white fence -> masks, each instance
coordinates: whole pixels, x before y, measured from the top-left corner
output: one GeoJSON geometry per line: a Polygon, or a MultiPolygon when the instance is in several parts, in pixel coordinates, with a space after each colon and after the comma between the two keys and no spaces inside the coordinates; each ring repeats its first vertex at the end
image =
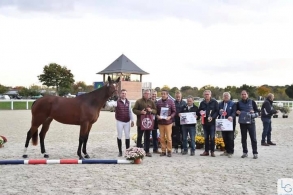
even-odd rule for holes
{"type": "Polygon", "coordinates": [[[18,100],[13,99],[9,100],[0,100],[0,110],[1,108],[1,103],[4,102],[10,102],[10,109],[13,110],[14,110],[14,103],[17,102],[22,102],[26,104],[26,108],[27,110],[30,109],[29,106],[29,102],[33,102],[36,101],[32,99],[24,100],[18,100]]]}
{"type": "MultiPolygon", "coordinates": [[[[4,102],[10,102],[10,109],[13,110],[14,110],[14,103],[17,102],[24,102],[26,104],[26,108],[27,110],[30,109],[29,104],[29,102],[32,102],[36,100],[29,99],[27,100],[0,100],[0,111],[1,109],[1,103],[4,102]]],[[[293,101],[274,101],[274,104],[281,104],[285,107],[289,107],[292,111],[293,109],[293,101]]],[[[262,107],[261,106],[263,102],[264,101],[256,101],[258,107],[262,107]]],[[[132,105],[133,106],[135,102],[135,100],[130,100],[130,101],[132,105]]],[[[200,103],[200,101],[195,101],[195,103],[200,103]]]]}

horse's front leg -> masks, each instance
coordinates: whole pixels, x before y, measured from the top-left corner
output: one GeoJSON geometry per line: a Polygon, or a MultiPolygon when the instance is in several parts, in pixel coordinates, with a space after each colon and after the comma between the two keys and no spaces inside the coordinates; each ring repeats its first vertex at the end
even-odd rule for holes
{"type": "Polygon", "coordinates": [[[91,131],[92,124],[89,124],[88,129],[88,131],[83,144],[82,151],[84,154],[84,158],[90,158],[90,157],[87,153],[87,148],[86,150],[87,144],[87,143],[89,135],[90,129],[91,131]]]}
{"type": "Polygon", "coordinates": [[[80,126],[80,131],[79,140],[79,144],[77,152],[77,154],[79,157],[79,159],[83,159],[83,157],[81,153],[81,148],[85,141],[87,136],[88,122],[86,123],[82,123],[80,126]]]}

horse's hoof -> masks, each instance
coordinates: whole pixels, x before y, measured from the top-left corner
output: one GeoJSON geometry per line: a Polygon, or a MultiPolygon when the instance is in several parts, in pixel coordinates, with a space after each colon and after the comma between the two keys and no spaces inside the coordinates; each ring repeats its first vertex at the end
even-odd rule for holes
{"type": "Polygon", "coordinates": [[[82,157],[79,157],[79,160],[86,160],[82,157]]]}
{"type": "Polygon", "coordinates": [[[45,153],[44,158],[49,158],[49,156],[50,155],[46,154],[45,153]]]}
{"type": "Polygon", "coordinates": [[[26,154],[25,154],[21,157],[26,158],[29,156],[26,154]]]}
{"type": "Polygon", "coordinates": [[[90,157],[87,153],[84,157],[84,158],[89,159],[90,157]]]}

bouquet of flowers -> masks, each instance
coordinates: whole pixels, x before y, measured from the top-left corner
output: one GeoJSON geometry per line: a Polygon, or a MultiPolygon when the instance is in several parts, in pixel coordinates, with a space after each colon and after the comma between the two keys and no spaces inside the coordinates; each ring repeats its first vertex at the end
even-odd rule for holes
{"type": "Polygon", "coordinates": [[[133,147],[129,147],[131,148],[126,149],[125,156],[127,160],[131,160],[142,159],[144,158],[146,154],[143,148],[133,147]]]}
{"type": "Polygon", "coordinates": [[[0,147],[3,147],[5,145],[3,144],[7,142],[7,141],[6,137],[2,136],[0,136],[0,147]]]}

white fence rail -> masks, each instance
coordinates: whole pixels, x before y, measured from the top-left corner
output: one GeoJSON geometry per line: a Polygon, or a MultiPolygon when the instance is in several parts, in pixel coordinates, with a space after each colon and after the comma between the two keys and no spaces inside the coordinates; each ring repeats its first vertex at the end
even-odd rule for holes
{"type": "MultiPolygon", "coordinates": [[[[36,100],[28,99],[26,100],[0,100],[0,110],[2,109],[1,104],[4,102],[10,102],[10,108],[11,110],[15,110],[14,108],[15,106],[14,107],[15,102],[21,102],[25,103],[26,106],[25,106],[27,110],[30,109],[29,104],[30,106],[29,102],[33,102],[36,100]]],[[[293,101],[274,101],[274,104],[281,104],[285,107],[289,107],[292,111],[293,109],[293,101]]],[[[256,101],[258,107],[262,107],[261,106],[263,102],[264,101],[256,101]]],[[[130,100],[130,101],[132,105],[133,106],[135,102],[135,100],[130,100]]],[[[199,104],[201,102],[199,101],[194,101],[199,104]]]]}
{"type": "Polygon", "coordinates": [[[1,111],[1,106],[2,102],[10,102],[10,109],[13,110],[14,110],[14,106],[15,102],[22,102],[26,104],[26,110],[30,109],[29,106],[29,102],[33,102],[36,101],[32,99],[24,100],[16,100],[12,99],[10,100],[0,100],[0,109],[1,111]]]}

